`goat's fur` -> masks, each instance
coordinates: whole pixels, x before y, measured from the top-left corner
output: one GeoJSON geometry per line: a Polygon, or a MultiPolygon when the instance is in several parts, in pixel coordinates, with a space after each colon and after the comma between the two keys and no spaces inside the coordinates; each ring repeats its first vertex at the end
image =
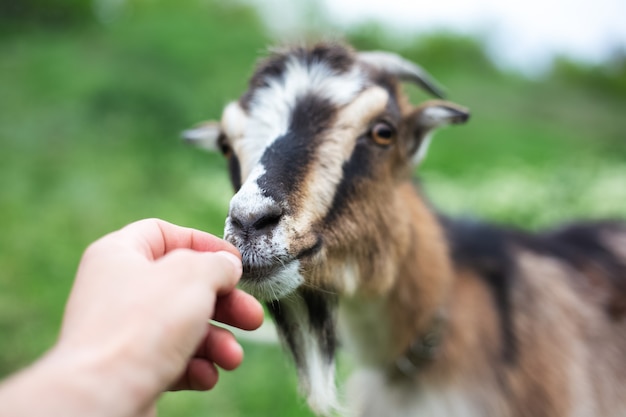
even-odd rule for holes
{"type": "Polygon", "coordinates": [[[205,124],[185,133],[185,137],[206,147],[220,148],[228,158],[234,190],[224,236],[241,250],[244,264],[243,287],[266,302],[284,343],[296,363],[303,392],[316,412],[329,415],[337,407],[334,380],[334,357],[339,341],[353,353],[358,367],[347,388],[349,415],[361,416],[459,416],[529,417],[626,416],[626,224],[617,221],[576,224],[537,235],[438,215],[411,179],[414,168],[423,159],[434,128],[467,120],[467,109],[445,101],[428,101],[414,108],[401,92],[399,81],[415,81],[435,96],[441,92],[422,69],[398,56],[380,52],[361,54],[338,44],[319,44],[308,48],[300,47],[278,50],[259,64],[243,97],[227,106],[220,122],[205,124]]]}

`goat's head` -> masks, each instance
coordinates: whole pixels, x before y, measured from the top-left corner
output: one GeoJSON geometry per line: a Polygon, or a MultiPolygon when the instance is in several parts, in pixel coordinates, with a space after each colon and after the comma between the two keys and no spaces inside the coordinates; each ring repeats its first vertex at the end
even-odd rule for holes
{"type": "MultiPolygon", "coordinates": [[[[220,123],[206,123],[184,133],[185,138],[204,147],[221,149],[229,162],[231,178],[235,190],[225,228],[225,238],[241,250],[244,267],[242,285],[246,290],[264,300],[281,299],[302,285],[334,291],[352,291],[357,283],[341,281],[341,274],[328,274],[336,254],[362,265],[353,248],[368,247],[371,220],[395,217],[392,194],[398,181],[406,181],[413,166],[423,159],[433,130],[439,126],[467,121],[467,110],[449,102],[431,101],[414,108],[410,106],[398,88],[398,80],[414,81],[432,94],[442,96],[440,91],[421,68],[393,54],[382,52],[355,53],[344,46],[321,44],[308,49],[296,48],[276,51],[258,67],[251,79],[249,88],[239,100],[226,106],[220,123]]],[[[367,257],[378,251],[370,245],[370,250],[359,255],[367,257]]]]}
{"type": "Polygon", "coordinates": [[[202,147],[221,150],[228,160],[231,178],[235,190],[225,228],[225,238],[240,250],[243,260],[242,286],[252,294],[267,301],[283,339],[297,363],[302,386],[312,407],[323,413],[333,407],[334,305],[336,294],[351,295],[359,291],[382,293],[393,285],[395,248],[402,243],[389,244],[405,232],[411,217],[398,190],[409,184],[412,170],[424,158],[432,133],[437,127],[466,121],[469,114],[465,108],[442,100],[428,101],[417,107],[411,106],[399,88],[399,81],[413,81],[432,94],[441,97],[441,92],[421,68],[393,54],[381,52],[357,53],[346,47],[333,44],[321,44],[308,48],[294,48],[276,51],[259,66],[251,78],[249,88],[241,98],[226,107],[220,122],[208,122],[185,132],[184,137],[202,147]]]}

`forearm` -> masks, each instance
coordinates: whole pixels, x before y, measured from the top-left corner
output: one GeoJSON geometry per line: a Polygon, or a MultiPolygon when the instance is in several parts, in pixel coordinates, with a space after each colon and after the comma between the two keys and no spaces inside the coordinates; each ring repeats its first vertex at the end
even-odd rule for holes
{"type": "Polygon", "coordinates": [[[135,370],[127,368],[121,369],[119,361],[102,359],[94,355],[68,356],[53,350],[36,363],[12,377],[0,385],[0,416],[27,417],[45,416],[50,417],[81,417],[85,416],[96,417],[132,417],[146,415],[154,399],[154,390],[149,387],[140,373],[136,375],[135,370]]]}

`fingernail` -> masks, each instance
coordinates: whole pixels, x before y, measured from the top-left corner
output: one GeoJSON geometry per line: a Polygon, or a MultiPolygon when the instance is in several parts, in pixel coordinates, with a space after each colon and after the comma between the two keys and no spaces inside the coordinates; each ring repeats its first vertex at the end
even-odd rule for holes
{"type": "Polygon", "coordinates": [[[242,269],[242,265],[241,261],[238,257],[231,253],[226,251],[215,252],[215,254],[218,255],[232,263],[236,270],[241,271],[242,269]]]}

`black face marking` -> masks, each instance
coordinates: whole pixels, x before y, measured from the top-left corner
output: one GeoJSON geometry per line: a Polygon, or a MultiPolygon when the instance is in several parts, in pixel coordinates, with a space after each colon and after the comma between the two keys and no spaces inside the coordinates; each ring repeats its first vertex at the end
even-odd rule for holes
{"type": "Polygon", "coordinates": [[[368,136],[357,139],[357,143],[350,158],[343,166],[343,176],[337,188],[330,208],[324,222],[325,224],[332,225],[339,217],[346,208],[348,203],[357,193],[360,180],[370,177],[374,166],[374,156],[371,151],[368,136]]]}
{"type": "Polygon", "coordinates": [[[303,179],[308,167],[315,156],[315,148],[321,140],[323,132],[330,127],[336,109],[328,100],[312,95],[307,95],[298,101],[292,113],[289,129],[287,133],[274,141],[265,151],[260,161],[265,169],[265,174],[258,178],[257,182],[264,195],[279,202],[285,200],[294,193],[303,179]]]}
{"type": "Polygon", "coordinates": [[[235,154],[231,152],[231,154],[228,158],[228,168],[229,172],[230,180],[235,192],[236,192],[240,189],[242,184],[241,181],[241,172],[239,160],[235,154]]]}
{"type": "Polygon", "coordinates": [[[502,358],[505,363],[511,364],[515,362],[518,348],[513,320],[513,307],[511,299],[515,266],[507,232],[492,226],[477,222],[451,219],[442,217],[441,221],[447,234],[454,263],[458,268],[467,268],[476,272],[485,282],[491,291],[500,319],[500,330],[503,343],[502,358]]]}

